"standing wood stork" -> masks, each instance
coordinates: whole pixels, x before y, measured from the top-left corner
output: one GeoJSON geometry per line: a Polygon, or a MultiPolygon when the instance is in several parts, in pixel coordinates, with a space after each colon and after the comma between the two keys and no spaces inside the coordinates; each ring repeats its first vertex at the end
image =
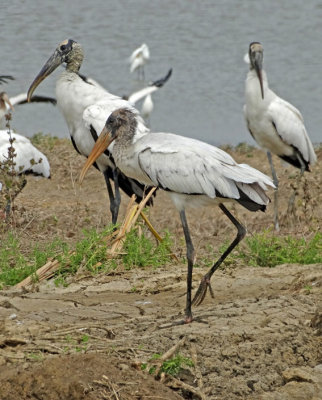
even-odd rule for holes
{"type": "Polygon", "coordinates": [[[151,95],[156,91],[162,87],[169,79],[172,74],[172,67],[168,72],[166,76],[151,83],[147,86],[142,89],[137,91],[133,93],[127,97],[124,96],[123,98],[127,99],[133,106],[139,101],[144,98],[141,110],[141,114],[145,121],[149,120],[150,114],[152,113],[154,106],[151,95]]]}
{"type": "MultiPolygon", "coordinates": [[[[0,92],[0,128],[4,128],[6,124],[5,116],[10,110],[12,111],[14,110],[14,106],[28,103],[27,98],[27,93],[22,93],[13,97],[9,97],[6,92],[0,92]]],[[[42,96],[32,96],[29,102],[45,102],[50,103],[56,105],[56,99],[46,96],[42,96]]]]}
{"type": "MultiPolygon", "coordinates": [[[[108,92],[103,88],[79,75],[79,71],[84,57],[81,45],[73,40],[69,39],[59,44],[53,54],[45,64],[31,85],[28,91],[28,100],[30,99],[36,87],[60,65],[66,62],[66,68],[59,77],[56,84],[56,92],[57,104],[63,115],[68,126],[74,148],[79,153],[87,157],[91,152],[99,133],[103,129],[106,119],[115,109],[128,106],[128,102],[108,92]]],[[[121,199],[119,187],[129,196],[136,195],[137,203],[141,201],[145,194],[146,187],[134,179],[126,176],[116,168],[110,148],[96,161],[95,165],[104,175],[110,201],[110,208],[112,215],[112,223],[116,224],[121,199]],[[110,180],[114,181],[115,190],[114,194],[111,184],[110,180]]],[[[137,130],[142,134],[150,132],[140,117],[137,130]]],[[[152,204],[152,200],[147,203],[152,204]]]]}
{"type": "Polygon", "coordinates": [[[262,68],[263,58],[263,46],[258,42],[252,42],[249,47],[249,55],[250,69],[247,76],[245,88],[245,95],[246,103],[244,107],[244,113],[249,131],[259,146],[266,150],[272,173],[274,183],[276,187],[274,198],[274,219],[275,229],[279,230],[277,195],[278,185],[278,179],[273,164],[271,153],[275,154],[285,161],[301,170],[301,177],[304,171],[310,171],[310,166],[316,162],[316,155],[312,144],[305,128],[303,118],[299,110],[289,103],[279,97],[269,88],[266,73],[262,68]]]}
{"type": "Polygon", "coordinates": [[[257,170],[245,164],[238,164],[224,151],[201,141],[169,133],[153,133],[141,135],[138,131],[138,116],[135,110],[122,108],[113,112],[109,117],[98,139],[81,172],[80,181],[82,181],[88,169],[106,149],[114,141],[113,156],[116,164],[120,170],[144,184],[156,186],[168,192],[179,212],[184,233],[187,249],[188,270],[187,277],[187,293],[185,315],[185,323],[192,322],[191,303],[198,305],[202,303],[208,288],[213,298],[210,280],[212,275],[227,256],[242,239],[245,235],[246,229],[240,224],[222,203],[234,201],[251,211],[265,210],[269,200],[265,193],[266,185],[275,187],[271,179],[257,170]],[[194,257],[194,250],[187,222],[185,211],[186,207],[198,207],[207,205],[218,205],[237,229],[237,236],[224,253],[203,278],[192,302],[191,300],[192,276],[194,257]]]}
{"type": "Polygon", "coordinates": [[[132,74],[135,70],[139,70],[138,71],[139,80],[141,76],[142,79],[144,79],[144,65],[149,61],[150,57],[150,52],[148,47],[144,42],[141,46],[134,50],[129,59],[130,65],[130,71],[132,74]]]}

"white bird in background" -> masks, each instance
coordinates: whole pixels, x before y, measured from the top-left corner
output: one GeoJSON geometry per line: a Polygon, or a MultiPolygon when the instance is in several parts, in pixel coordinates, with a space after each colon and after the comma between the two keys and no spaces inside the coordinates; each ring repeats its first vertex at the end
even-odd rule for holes
{"type": "Polygon", "coordinates": [[[184,233],[187,249],[188,268],[187,281],[187,296],[184,322],[188,323],[192,321],[191,303],[198,305],[204,300],[208,286],[212,297],[213,293],[210,284],[211,277],[225,258],[242,239],[247,230],[236,220],[223,203],[235,201],[251,211],[265,210],[269,200],[265,193],[266,185],[274,187],[271,179],[257,170],[245,164],[238,164],[224,151],[201,141],[169,133],[155,133],[143,134],[138,131],[138,116],[136,110],[123,108],[115,111],[110,115],[99,137],[80,174],[80,181],[82,181],[88,169],[114,140],[113,155],[117,167],[127,175],[140,181],[142,184],[156,186],[168,192],[179,212],[184,233]],[[235,226],[238,232],[236,238],[204,277],[201,282],[193,301],[191,301],[192,277],[194,258],[194,250],[187,223],[185,211],[186,207],[198,207],[207,205],[218,205],[225,214],[235,226]]]}
{"type": "Polygon", "coordinates": [[[132,73],[136,70],[138,70],[138,74],[139,78],[140,80],[140,78],[144,80],[144,65],[148,62],[150,58],[150,54],[148,46],[144,43],[140,46],[140,47],[134,50],[129,59],[130,67],[130,72],[132,73]]]}
{"type": "Polygon", "coordinates": [[[172,67],[168,72],[166,76],[151,83],[147,86],[142,89],[137,91],[133,93],[128,97],[124,96],[123,98],[127,99],[133,106],[138,102],[144,98],[141,109],[141,114],[145,121],[149,120],[151,114],[154,108],[151,94],[159,89],[164,86],[164,85],[169,79],[172,74],[172,67]]]}
{"type": "Polygon", "coordinates": [[[33,145],[29,139],[17,133],[10,132],[10,137],[7,130],[0,130],[0,163],[3,163],[8,157],[8,149],[11,145],[9,140],[11,135],[13,141],[12,146],[15,150],[14,163],[15,163],[14,168],[18,174],[29,173],[42,176],[46,178],[50,178],[50,166],[47,157],[33,145]]]}
{"type": "MultiPolygon", "coordinates": [[[[13,167],[17,174],[18,175],[29,173],[47,178],[50,178],[50,166],[47,157],[35,147],[33,145],[30,140],[23,136],[13,132],[4,130],[0,130],[0,162],[1,172],[5,171],[2,168],[5,163],[12,158],[14,163],[13,167]],[[11,137],[12,143],[10,140],[11,137]]],[[[3,216],[6,219],[9,215],[11,207],[11,197],[8,197],[3,216]]],[[[26,179],[20,181],[18,186],[15,190],[15,194],[12,191],[11,195],[17,196],[26,184],[26,179]]],[[[0,181],[0,192],[1,192],[4,184],[0,181]]],[[[10,190],[13,191],[13,185],[10,190]]],[[[2,214],[0,209],[0,216],[2,214]]],[[[14,177],[10,178],[14,180],[14,177]]]]}
{"type": "MultiPolygon", "coordinates": [[[[10,111],[14,111],[14,106],[19,105],[26,104],[28,103],[27,98],[27,93],[22,93],[13,97],[9,97],[6,92],[0,92],[0,128],[5,128],[6,122],[5,115],[10,111]]],[[[43,102],[50,103],[56,105],[56,99],[46,96],[42,96],[32,96],[29,102],[43,102]]]]}
{"type": "MultiPolygon", "coordinates": [[[[278,183],[278,179],[272,161],[271,153],[275,154],[285,161],[301,170],[301,175],[306,171],[310,171],[310,166],[316,162],[316,155],[312,144],[306,131],[301,113],[292,105],[279,97],[269,88],[266,73],[262,68],[263,56],[263,46],[258,42],[252,42],[249,47],[249,55],[250,69],[247,76],[245,90],[245,97],[246,103],[244,107],[244,113],[249,131],[259,146],[266,150],[272,173],[274,183],[276,187],[274,203],[274,219],[275,229],[279,230],[277,195],[278,183]]],[[[291,198],[290,205],[294,204],[295,192],[291,198]]]]}
{"type": "MultiPolygon", "coordinates": [[[[81,45],[70,39],[62,42],[45,64],[31,85],[28,92],[28,99],[30,99],[36,87],[60,65],[66,62],[66,68],[59,77],[56,84],[56,93],[57,103],[67,123],[73,145],[77,152],[87,157],[90,153],[100,132],[103,128],[107,117],[117,108],[129,106],[128,101],[109,93],[99,85],[88,81],[78,74],[84,57],[81,45]]],[[[108,191],[112,216],[112,223],[116,224],[121,199],[119,189],[120,188],[129,196],[136,195],[136,201],[139,203],[149,189],[134,179],[127,177],[116,168],[110,149],[97,160],[95,165],[104,175],[108,191]],[[110,180],[114,181],[114,194],[111,184],[110,180]]],[[[150,132],[140,117],[138,129],[141,134],[150,132]]],[[[147,204],[152,204],[152,197],[147,204]]]]}

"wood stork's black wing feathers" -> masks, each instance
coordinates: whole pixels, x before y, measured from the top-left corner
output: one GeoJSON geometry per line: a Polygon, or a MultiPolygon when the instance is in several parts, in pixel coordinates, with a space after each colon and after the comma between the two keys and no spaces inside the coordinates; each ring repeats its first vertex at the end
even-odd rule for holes
{"type": "MultiPolygon", "coordinates": [[[[41,102],[50,103],[54,105],[58,104],[57,103],[57,101],[55,98],[41,95],[33,95],[29,101],[34,103],[37,102],[41,102]]],[[[27,97],[27,93],[23,93],[12,97],[10,97],[10,101],[13,106],[17,105],[26,104],[28,103],[27,97]]]]}
{"type": "Polygon", "coordinates": [[[0,75],[0,84],[5,83],[7,83],[7,80],[14,80],[16,79],[12,76],[8,75],[0,75]]]}

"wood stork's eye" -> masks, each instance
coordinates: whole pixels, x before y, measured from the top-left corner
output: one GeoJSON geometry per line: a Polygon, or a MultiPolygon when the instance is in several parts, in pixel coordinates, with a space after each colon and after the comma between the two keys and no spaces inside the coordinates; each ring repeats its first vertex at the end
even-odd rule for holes
{"type": "Polygon", "coordinates": [[[61,45],[60,48],[61,51],[65,51],[67,47],[67,45],[61,45]]]}
{"type": "Polygon", "coordinates": [[[107,122],[110,124],[114,124],[115,120],[116,120],[114,116],[112,115],[110,115],[107,122]]]}

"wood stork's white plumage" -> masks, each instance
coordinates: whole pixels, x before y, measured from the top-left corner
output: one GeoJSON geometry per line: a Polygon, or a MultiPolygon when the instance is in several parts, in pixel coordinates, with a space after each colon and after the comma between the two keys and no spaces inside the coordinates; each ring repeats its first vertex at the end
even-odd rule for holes
{"type": "Polygon", "coordinates": [[[144,42],[141,46],[134,50],[129,59],[130,67],[130,72],[132,73],[136,70],[138,70],[139,75],[139,79],[141,76],[143,80],[144,78],[144,65],[149,61],[150,57],[150,52],[148,47],[144,42]]]}
{"type": "MultiPolygon", "coordinates": [[[[5,92],[0,92],[0,128],[3,129],[6,124],[5,115],[10,111],[14,111],[14,106],[28,103],[27,98],[27,93],[22,93],[15,96],[9,98],[8,94],[5,92]]],[[[32,96],[29,102],[43,102],[50,103],[56,105],[56,99],[47,96],[43,96],[37,95],[39,96],[32,96]]]]}
{"type": "Polygon", "coordinates": [[[156,133],[144,134],[138,133],[138,122],[135,110],[127,109],[121,109],[113,112],[108,119],[103,130],[98,139],[81,172],[80,179],[82,181],[89,167],[113,141],[113,156],[117,167],[127,175],[132,177],[144,184],[156,186],[168,192],[180,214],[187,247],[188,270],[187,279],[187,295],[185,315],[185,322],[192,322],[191,302],[192,273],[194,258],[194,251],[185,214],[186,207],[198,207],[206,205],[218,205],[236,227],[238,231],[236,238],[204,277],[201,282],[194,299],[193,303],[197,305],[204,300],[208,286],[212,295],[210,283],[211,276],[226,257],[245,235],[246,230],[232,215],[222,203],[235,201],[251,211],[265,210],[269,200],[265,193],[266,185],[275,187],[271,179],[257,170],[245,164],[238,164],[224,151],[201,141],[169,133],[156,133]]]}
{"type": "Polygon", "coordinates": [[[4,162],[8,157],[8,149],[11,145],[10,140],[10,135],[13,140],[13,144],[12,145],[15,150],[15,154],[14,159],[15,165],[14,167],[16,172],[20,174],[25,173],[33,173],[31,174],[42,176],[46,178],[50,178],[50,165],[48,160],[46,156],[33,145],[29,139],[19,134],[11,132],[9,137],[8,131],[4,130],[0,130],[0,162],[4,162]]]}
{"type": "MultiPolygon", "coordinates": [[[[81,45],[70,39],[62,42],[45,64],[31,85],[28,92],[28,99],[31,97],[36,87],[60,65],[66,62],[66,68],[59,77],[56,84],[56,92],[57,104],[63,115],[68,126],[72,142],[77,152],[87,157],[90,153],[99,134],[103,128],[107,117],[117,108],[130,105],[127,101],[108,92],[99,85],[88,81],[78,74],[84,57],[81,45]]],[[[112,215],[112,222],[116,224],[120,202],[119,186],[128,196],[136,195],[138,203],[144,197],[146,188],[140,183],[133,179],[127,177],[116,168],[111,153],[111,148],[97,160],[95,165],[104,175],[110,199],[110,207],[112,215]],[[115,192],[114,194],[112,188],[110,180],[114,180],[115,192]]],[[[149,131],[140,117],[137,130],[142,134],[149,131]]],[[[153,203],[151,199],[148,204],[153,203]]]]}
{"type": "MultiPolygon", "coordinates": [[[[258,42],[252,42],[249,47],[249,57],[250,69],[247,76],[245,88],[245,100],[244,113],[248,129],[255,140],[262,148],[266,150],[272,171],[273,179],[277,189],[278,181],[271,157],[271,153],[275,154],[285,161],[301,170],[301,175],[305,171],[310,171],[310,166],[316,162],[316,156],[313,146],[305,128],[302,115],[294,106],[279,97],[269,88],[266,73],[262,68],[263,56],[263,46],[258,42]]],[[[279,229],[277,202],[277,190],[276,188],[275,197],[274,211],[275,229],[279,229]]]]}

